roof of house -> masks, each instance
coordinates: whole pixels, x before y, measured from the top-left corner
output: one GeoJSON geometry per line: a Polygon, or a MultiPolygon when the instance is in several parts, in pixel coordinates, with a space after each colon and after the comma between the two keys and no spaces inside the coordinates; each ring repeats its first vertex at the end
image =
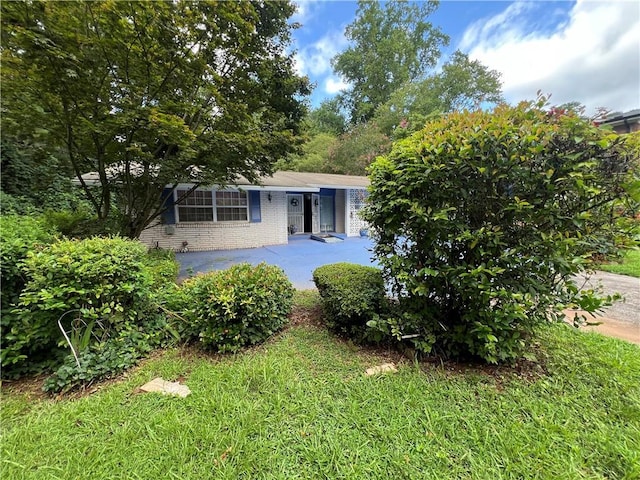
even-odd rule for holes
{"type": "Polygon", "coordinates": [[[613,112],[607,115],[605,119],[600,121],[600,124],[609,125],[613,126],[620,125],[627,123],[631,121],[640,122],[640,109],[635,109],[625,112],[613,112]]]}
{"type": "MultiPolygon", "coordinates": [[[[368,177],[362,176],[316,173],[284,171],[279,171],[270,176],[261,176],[258,182],[251,182],[240,175],[234,185],[245,190],[276,190],[306,192],[318,192],[320,188],[356,189],[360,189],[368,187],[370,183],[368,177]]],[[[95,184],[99,183],[99,175],[95,172],[91,172],[83,175],[83,180],[89,184],[95,184]]],[[[115,169],[108,174],[115,175],[115,169]]]]}
{"type": "Polygon", "coordinates": [[[368,177],[360,176],[332,174],[284,171],[279,171],[268,177],[261,177],[258,186],[249,182],[245,178],[240,178],[236,184],[239,187],[244,187],[248,189],[283,190],[312,191],[317,191],[321,188],[359,189],[368,187],[370,183],[368,177]]]}

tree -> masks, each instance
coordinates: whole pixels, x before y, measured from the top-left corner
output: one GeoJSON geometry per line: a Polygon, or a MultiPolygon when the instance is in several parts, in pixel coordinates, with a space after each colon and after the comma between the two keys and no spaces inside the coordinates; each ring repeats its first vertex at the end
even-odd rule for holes
{"type": "Polygon", "coordinates": [[[404,84],[424,78],[427,71],[435,65],[440,55],[440,48],[448,43],[448,37],[426,20],[436,9],[439,3],[435,0],[431,0],[420,3],[410,3],[399,0],[393,0],[383,3],[365,0],[359,0],[356,19],[347,27],[345,35],[352,43],[350,47],[332,59],[333,69],[353,86],[342,98],[350,112],[351,122],[357,123],[369,120],[377,107],[387,101],[392,93],[404,84]]]}
{"type": "Polygon", "coordinates": [[[338,135],[344,133],[347,129],[347,122],[342,112],[337,98],[323,101],[320,106],[309,113],[307,120],[310,132],[314,134],[325,133],[323,134],[338,135]]]}
{"type": "Polygon", "coordinates": [[[428,123],[424,129],[395,144],[389,156],[380,158],[372,165],[372,185],[366,217],[372,226],[377,240],[374,253],[390,280],[402,310],[397,316],[374,325],[399,337],[411,335],[416,347],[425,352],[435,351],[451,356],[474,356],[493,363],[511,361],[523,354],[534,327],[546,321],[563,319],[562,309],[574,306],[593,314],[606,302],[591,292],[580,292],[574,276],[589,267],[591,256],[605,245],[615,248],[619,217],[634,216],[627,209],[635,154],[622,137],[597,127],[576,115],[547,109],[544,97],[537,101],[513,107],[501,105],[493,112],[453,113],[428,123]]]}
{"type": "Polygon", "coordinates": [[[477,60],[470,60],[467,54],[456,51],[443,66],[442,71],[418,82],[405,84],[393,93],[387,102],[377,109],[374,118],[384,132],[396,138],[403,138],[422,128],[431,115],[465,110],[473,110],[482,107],[494,106],[503,101],[501,90],[500,73],[485,66],[477,60]]]}
{"type": "Polygon", "coordinates": [[[375,122],[369,122],[356,125],[337,139],[329,153],[328,163],[324,170],[330,173],[353,175],[366,175],[368,166],[380,155],[388,153],[391,149],[391,139],[383,133],[375,122]]]}
{"type": "Polygon", "coordinates": [[[332,171],[329,167],[329,160],[330,152],[334,149],[337,142],[337,137],[328,133],[317,133],[309,138],[302,147],[302,153],[290,156],[287,160],[278,163],[278,169],[291,170],[301,172],[316,172],[331,173],[332,171]]]}
{"type": "Polygon", "coordinates": [[[275,160],[297,149],[299,124],[306,110],[300,97],[309,93],[307,80],[293,75],[292,54],[286,54],[291,26],[286,22],[295,10],[291,2],[189,2],[180,0],[172,2],[38,2],[6,2],[2,3],[3,127],[26,134],[37,132],[46,137],[52,148],[61,148],[101,221],[112,215],[112,205],[116,203],[122,216],[121,232],[133,238],[163,212],[163,187],[183,182],[226,185],[239,174],[253,180],[272,171],[275,160]],[[93,190],[81,175],[96,171],[98,188],[93,190]]]}

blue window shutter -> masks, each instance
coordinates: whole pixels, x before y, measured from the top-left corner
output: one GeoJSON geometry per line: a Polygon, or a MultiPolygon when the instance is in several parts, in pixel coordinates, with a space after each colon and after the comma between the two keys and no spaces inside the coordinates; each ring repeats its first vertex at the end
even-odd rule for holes
{"type": "Polygon", "coordinates": [[[261,212],[260,191],[253,190],[248,192],[249,196],[250,221],[252,223],[261,223],[261,212]]]}
{"type": "Polygon", "coordinates": [[[176,224],[174,202],[173,189],[169,188],[164,188],[162,193],[161,200],[163,203],[163,207],[167,209],[161,214],[163,224],[176,224]]]}

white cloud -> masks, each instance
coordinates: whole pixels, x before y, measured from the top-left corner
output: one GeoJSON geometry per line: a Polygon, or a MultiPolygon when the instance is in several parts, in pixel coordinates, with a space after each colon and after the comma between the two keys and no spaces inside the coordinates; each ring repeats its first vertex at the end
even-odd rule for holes
{"type": "Polygon", "coordinates": [[[317,1],[315,0],[296,0],[293,2],[296,8],[296,11],[292,17],[291,16],[292,21],[301,23],[303,24],[313,15],[317,1]]]}
{"type": "Polygon", "coordinates": [[[296,53],[296,67],[299,73],[315,76],[322,76],[332,71],[330,60],[347,46],[347,41],[342,31],[330,31],[315,42],[304,47],[296,53]]]}
{"type": "Polygon", "coordinates": [[[336,94],[349,88],[349,84],[340,78],[333,76],[329,76],[325,81],[325,87],[324,89],[326,93],[331,95],[336,94]]]}
{"type": "MultiPolygon", "coordinates": [[[[628,110],[640,107],[640,5],[634,1],[596,1],[578,0],[568,13],[568,19],[560,23],[551,31],[548,27],[542,30],[533,26],[533,22],[540,22],[541,9],[550,8],[543,3],[515,2],[496,16],[476,22],[466,30],[459,48],[489,67],[501,71],[505,96],[511,102],[534,98],[538,90],[552,94],[551,102],[557,104],[577,100],[585,105],[589,113],[602,106],[615,110],[628,110]]],[[[550,18],[555,12],[545,12],[550,18]]]]}

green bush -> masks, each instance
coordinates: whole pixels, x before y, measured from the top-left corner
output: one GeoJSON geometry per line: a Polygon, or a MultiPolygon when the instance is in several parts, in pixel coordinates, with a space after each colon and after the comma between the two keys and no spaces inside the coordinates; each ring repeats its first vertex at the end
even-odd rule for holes
{"type": "Polygon", "coordinates": [[[139,242],[118,238],[93,238],[80,241],[74,240],[60,241],[28,253],[21,269],[27,281],[19,297],[18,307],[14,311],[19,318],[3,336],[2,364],[3,374],[19,367],[24,362],[34,363],[36,359],[49,358],[57,347],[64,347],[65,342],[57,324],[59,317],[68,312],[72,312],[63,322],[79,316],[88,325],[85,329],[99,337],[116,333],[138,323],[143,318],[153,312],[150,287],[152,279],[145,264],[146,247],[139,242]]]}
{"type": "Polygon", "coordinates": [[[564,318],[560,310],[572,305],[595,314],[608,301],[588,292],[580,292],[572,278],[589,266],[589,258],[604,246],[614,249],[618,233],[616,218],[629,215],[628,182],[633,173],[632,156],[620,137],[570,113],[545,107],[545,99],[535,103],[524,103],[516,107],[500,106],[493,112],[454,113],[430,122],[423,130],[398,143],[388,157],[380,157],[371,168],[371,192],[365,217],[372,227],[376,239],[375,254],[389,279],[403,315],[393,320],[397,336],[416,335],[416,347],[425,352],[435,351],[450,356],[474,356],[493,363],[514,360],[526,351],[529,335],[539,323],[564,318]]]}
{"type": "Polygon", "coordinates": [[[245,346],[255,344],[263,341],[281,328],[286,322],[291,308],[294,289],[282,270],[277,267],[262,263],[254,267],[249,264],[240,264],[223,271],[215,271],[188,279],[182,284],[181,293],[182,315],[186,322],[183,333],[186,338],[198,338],[203,345],[221,352],[234,352],[245,346]]]}
{"type": "Polygon", "coordinates": [[[384,280],[380,269],[373,267],[346,263],[342,262],[318,267],[313,273],[313,279],[320,294],[323,311],[324,321],[331,330],[345,334],[355,339],[361,339],[366,335],[367,324],[386,310],[387,303],[384,280]]]}
{"type": "Polygon", "coordinates": [[[45,227],[41,221],[34,217],[15,215],[1,215],[0,220],[0,266],[2,279],[0,293],[0,338],[2,338],[2,348],[0,355],[1,362],[3,369],[8,365],[17,363],[24,359],[23,354],[18,350],[14,350],[11,339],[13,331],[20,328],[18,316],[12,311],[25,285],[25,278],[22,268],[28,253],[54,241],[54,237],[45,227]]]}

